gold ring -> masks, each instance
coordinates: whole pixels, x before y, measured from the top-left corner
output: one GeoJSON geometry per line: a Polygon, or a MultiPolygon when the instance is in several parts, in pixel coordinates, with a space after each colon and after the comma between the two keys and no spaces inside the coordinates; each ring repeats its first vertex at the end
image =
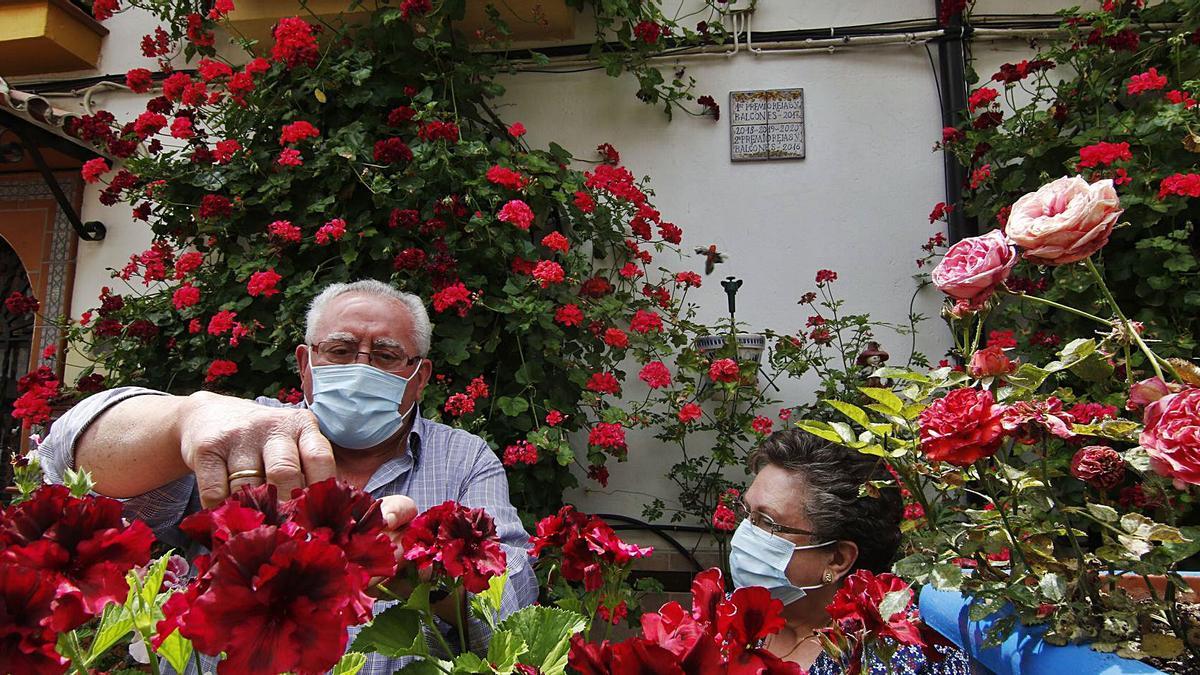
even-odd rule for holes
{"type": "Polygon", "coordinates": [[[250,478],[263,478],[264,474],[261,470],[255,469],[248,469],[246,470],[240,470],[229,474],[228,479],[230,482],[241,479],[250,478]]]}

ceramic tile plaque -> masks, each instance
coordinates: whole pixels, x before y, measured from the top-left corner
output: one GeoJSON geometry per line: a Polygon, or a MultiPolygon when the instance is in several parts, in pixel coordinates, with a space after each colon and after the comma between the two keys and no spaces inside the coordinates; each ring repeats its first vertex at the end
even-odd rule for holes
{"type": "Polygon", "coordinates": [[[803,88],[730,92],[729,108],[731,161],[750,161],[800,159],[805,158],[805,137],[803,88]]]}

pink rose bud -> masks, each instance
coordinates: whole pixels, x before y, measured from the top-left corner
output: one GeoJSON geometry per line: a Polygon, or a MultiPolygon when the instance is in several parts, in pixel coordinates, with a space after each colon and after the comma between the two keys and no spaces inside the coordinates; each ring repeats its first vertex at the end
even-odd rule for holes
{"type": "Polygon", "coordinates": [[[1008,239],[1024,250],[1024,257],[1037,264],[1060,265],[1080,261],[1090,256],[1106,244],[1113,228],[1122,211],[1112,180],[1106,179],[1090,184],[1080,176],[1060,178],[1021,198],[1013,205],[1005,230],[1008,239]]]}
{"type": "Polygon", "coordinates": [[[997,344],[976,351],[973,355],[968,366],[968,373],[976,379],[1007,374],[1015,370],[1016,364],[1006,356],[1003,350],[997,344]]]}
{"type": "Polygon", "coordinates": [[[954,298],[980,304],[990,296],[1007,278],[1017,259],[1011,246],[1000,231],[992,231],[982,236],[963,239],[952,246],[932,272],[931,280],[941,291],[954,298]]]}
{"type": "Polygon", "coordinates": [[[1170,385],[1158,377],[1152,377],[1136,383],[1132,386],[1126,406],[1127,410],[1137,410],[1158,400],[1172,392],[1170,385]]]}

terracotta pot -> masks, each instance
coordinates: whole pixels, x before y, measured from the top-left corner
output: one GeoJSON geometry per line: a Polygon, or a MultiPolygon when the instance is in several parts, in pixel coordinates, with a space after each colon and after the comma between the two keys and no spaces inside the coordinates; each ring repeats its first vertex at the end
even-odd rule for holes
{"type": "MultiPolygon", "coordinates": [[[[1160,575],[1152,575],[1144,578],[1140,575],[1130,574],[1116,576],[1117,586],[1123,590],[1135,601],[1147,600],[1152,598],[1147,582],[1154,588],[1154,592],[1161,600],[1164,596],[1168,582],[1167,577],[1160,575]]],[[[1188,603],[1200,602],[1200,577],[1185,573],[1183,580],[1191,590],[1187,592],[1177,593],[1177,597],[1180,601],[1188,603]]],[[[1102,584],[1106,581],[1107,575],[1101,577],[1102,584]]]]}

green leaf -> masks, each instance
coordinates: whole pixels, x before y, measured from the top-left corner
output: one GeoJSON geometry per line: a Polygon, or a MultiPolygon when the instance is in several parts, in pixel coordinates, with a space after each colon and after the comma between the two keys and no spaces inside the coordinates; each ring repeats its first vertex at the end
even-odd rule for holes
{"type": "Polygon", "coordinates": [[[856,435],[848,424],[840,422],[828,422],[829,427],[836,432],[839,438],[838,442],[850,445],[856,444],[858,440],[856,435]]]}
{"type": "Polygon", "coordinates": [[[1086,507],[1088,511],[1099,520],[1106,523],[1114,523],[1118,521],[1119,515],[1116,510],[1106,505],[1087,503],[1086,507]]]}
{"type": "Polygon", "coordinates": [[[860,391],[887,408],[894,413],[900,414],[904,407],[903,401],[890,390],[886,389],[870,387],[860,387],[860,391]]]}
{"type": "Polygon", "coordinates": [[[443,675],[452,668],[452,663],[438,659],[427,659],[412,661],[396,672],[406,675],[443,675]]]}
{"type": "Polygon", "coordinates": [[[565,672],[570,637],[586,628],[587,621],[581,615],[561,609],[542,606],[531,606],[522,609],[506,618],[498,627],[501,632],[511,632],[514,637],[523,641],[528,646],[528,652],[521,656],[520,662],[537,668],[547,675],[557,675],[565,672]]]}
{"type": "Polygon", "coordinates": [[[885,595],[879,604],[878,608],[880,615],[886,622],[897,614],[905,611],[912,599],[912,591],[908,589],[889,592],[885,595]]]}
{"type": "Polygon", "coordinates": [[[332,670],[330,675],[356,675],[366,663],[367,659],[367,655],[363,653],[350,651],[344,654],[332,670]]]}
{"type": "Polygon", "coordinates": [[[512,633],[501,632],[493,634],[487,653],[487,662],[492,665],[494,669],[500,672],[507,672],[511,671],[521,656],[528,652],[528,647],[525,642],[512,633]]]}
{"type": "Polygon", "coordinates": [[[177,628],[164,640],[156,652],[159,657],[166,660],[176,672],[183,673],[192,659],[193,647],[191,641],[183,637],[177,628]]]}
{"type": "Polygon", "coordinates": [[[420,613],[401,605],[394,605],[375,617],[371,623],[363,627],[352,644],[351,651],[367,653],[376,652],[391,657],[395,657],[427,654],[424,638],[420,613]]]}
{"type": "Polygon", "coordinates": [[[529,405],[526,399],[522,397],[504,396],[496,398],[496,406],[506,415],[510,417],[516,417],[524,413],[529,409],[529,405]]]}
{"type": "Polygon", "coordinates": [[[1055,603],[1060,602],[1065,598],[1066,584],[1065,580],[1055,573],[1050,572],[1043,575],[1039,581],[1038,586],[1044,596],[1055,603]]]}
{"type": "Polygon", "coordinates": [[[872,377],[894,379],[923,383],[933,383],[929,376],[908,369],[895,367],[885,367],[879,369],[872,373],[872,377]]]}
{"type": "Polygon", "coordinates": [[[830,428],[828,424],[823,422],[819,422],[801,421],[796,424],[797,427],[806,431],[825,440],[836,443],[842,443],[843,440],[840,434],[830,428]]]}
{"type": "Polygon", "coordinates": [[[843,401],[833,400],[824,400],[823,402],[837,410],[847,417],[861,426],[866,427],[870,424],[869,418],[865,411],[855,405],[843,401]]]}
{"type": "Polygon", "coordinates": [[[495,672],[505,672],[498,669],[494,670],[489,663],[474,653],[468,652],[459,655],[454,658],[451,675],[465,675],[488,674],[495,672]]]}
{"type": "Polygon", "coordinates": [[[483,619],[491,626],[495,627],[495,618],[500,608],[502,595],[507,582],[508,575],[506,571],[504,574],[490,578],[489,587],[486,591],[472,595],[470,600],[472,608],[476,615],[483,619]]]}
{"type": "Polygon", "coordinates": [[[103,654],[134,629],[134,621],[126,607],[112,602],[104,608],[100,623],[96,635],[89,648],[86,658],[88,663],[92,663],[96,658],[103,654]]]}
{"type": "Polygon", "coordinates": [[[1151,657],[1162,659],[1173,659],[1181,655],[1184,650],[1184,643],[1175,636],[1163,634],[1152,633],[1141,636],[1141,651],[1151,657]]]}
{"type": "Polygon", "coordinates": [[[935,588],[942,590],[957,590],[961,587],[963,580],[962,570],[960,566],[951,562],[937,564],[933,569],[931,581],[935,588]]]}

